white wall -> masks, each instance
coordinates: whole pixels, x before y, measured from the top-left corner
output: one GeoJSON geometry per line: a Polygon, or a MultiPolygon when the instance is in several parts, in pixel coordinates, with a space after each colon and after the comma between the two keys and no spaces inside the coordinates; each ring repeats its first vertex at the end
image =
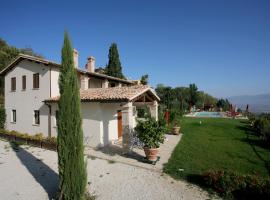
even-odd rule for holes
{"type": "Polygon", "coordinates": [[[46,136],[48,133],[48,108],[42,101],[45,99],[49,98],[49,67],[42,64],[39,64],[25,60],[19,63],[17,67],[13,68],[5,77],[5,107],[7,116],[6,125],[7,130],[13,130],[24,133],[34,134],[38,133],[42,133],[46,136]],[[39,73],[40,77],[39,89],[33,89],[33,73],[39,73]],[[40,125],[33,125],[33,114],[34,110],[40,110],[40,125]],[[17,120],[16,124],[11,122],[11,112],[12,108],[16,110],[17,120]],[[11,78],[16,76],[16,91],[11,91],[11,78]],[[22,92],[22,76],[26,74],[26,90],[22,92]]]}
{"type": "Polygon", "coordinates": [[[102,112],[102,116],[103,134],[101,135],[102,141],[103,139],[103,144],[107,144],[114,140],[118,139],[118,130],[117,111],[120,110],[121,110],[120,104],[118,103],[102,103],[100,104],[102,112]]]}
{"type": "MultiPolygon", "coordinates": [[[[82,120],[82,127],[84,135],[85,144],[92,147],[109,144],[113,140],[118,139],[118,129],[117,114],[117,110],[121,109],[120,104],[118,103],[104,103],[86,102],[82,102],[81,106],[82,120]]],[[[53,102],[52,107],[52,136],[57,136],[56,118],[55,115],[57,109],[57,104],[53,102]]]]}
{"type": "Polygon", "coordinates": [[[58,82],[59,76],[59,69],[57,68],[52,68],[51,71],[51,97],[54,97],[60,95],[59,90],[58,82]]]}
{"type": "Polygon", "coordinates": [[[85,143],[86,145],[94,147],[100,145],[98,144],[102,144],[102,141],[101,136],[103,131],[102,128],[102,118],[101,111],[99,103],[82,103],[81,106],[81,111],[83,120],[82,121],[82,126],[84,137],[85,143]]]}

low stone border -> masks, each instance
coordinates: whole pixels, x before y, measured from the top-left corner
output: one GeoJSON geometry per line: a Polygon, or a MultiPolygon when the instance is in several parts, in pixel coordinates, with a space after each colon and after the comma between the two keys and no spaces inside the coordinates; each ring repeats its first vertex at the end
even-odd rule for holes
{"type": "Polygon", "coordinates": [[[57,144],[50,142],[49,142],[45,140],[37,140],[26,138],[19,137],[14,135],[4,134],[0,132],[0,138],[2,138],[9,141],[20,142],[28,145],[37,147],[54,151],[57,151],[57,144]]]}

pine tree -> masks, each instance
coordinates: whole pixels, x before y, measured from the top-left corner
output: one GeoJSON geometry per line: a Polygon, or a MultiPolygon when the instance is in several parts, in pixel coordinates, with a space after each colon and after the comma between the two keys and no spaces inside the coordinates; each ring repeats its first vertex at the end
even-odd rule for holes
{"type": "Polygon", "coordinates": [[[73,50],[67,33],[65,31],[64,42],[62,50],[62,65],[59,79],[60,97],[58,105],[59,111],[57,119],[58,131],[58,135],[57,139],[58,143],[58,157],[59,179],[59,199],[68,200],[79,200],[84,199],[87,178],[86,167],[84,160],[83,134],[81,126],[82,120],[80,110],[80,104],[79,89],[76,71],[74,67],[73,58],[73,50]]]}
{"type": "Polygon", "coordinates": [[[148,85],[149,79],[148,81],[149,77],[148,74],[146,74],[142,76],[140,80],[141,84],[144,85],[148,85]]]}
{"type": "Polygon", "coordinates": [[[116,43],[112,43],[109,49],[109,53],[108,58],[109,58],[109,62],[105,70],[106,74],[110,76],[121,78],[125,78],[122,72],[122,69],[121,64],[117,47],[117,45],[116,43]]]}

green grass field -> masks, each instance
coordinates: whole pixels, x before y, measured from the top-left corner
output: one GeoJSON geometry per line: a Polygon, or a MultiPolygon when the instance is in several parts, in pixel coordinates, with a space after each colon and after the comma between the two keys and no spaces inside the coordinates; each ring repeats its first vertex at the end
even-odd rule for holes
{"type": "Polygon", "coordinates": [[[164,171],[175,178],[185,178],[199,175],[208,170],[228,170],[242,174],[258,173],[261,177],[269,176],[270,170],[270,150],[265,147],[263,142],[249,128],[247,121],[243,121],[230,119],[192,118],[183,118],[181,125],[181,132],[184,133],[182,139],[173,152],[169,161],[165,166],[164,171]],[[184,169],[184,171],[178,170],[180,169],[184,169]]]}

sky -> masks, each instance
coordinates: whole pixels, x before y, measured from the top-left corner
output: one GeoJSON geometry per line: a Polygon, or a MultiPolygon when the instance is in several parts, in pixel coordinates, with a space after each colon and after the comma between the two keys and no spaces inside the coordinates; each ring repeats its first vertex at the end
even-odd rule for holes
{"type": "Polygon", "coordinates": [[[173,87],[180,86],[187,86],[191,83],[195,83],[199,89],[217,97],[224,97],[247,94],[251,95],[255,94],[270,93],[270,0],[191,0],[186,1],[154,0],[112,0],[82,1],[78,0],[66,1],[35,0],[19,1],[10,0],[6,1],[1,0],[0,13],[0,37],[5,40],[11,45],[20,48],[30,47],[36,52],[53,61],[60,62],[64,31],[67,30],[72,41],[73,47],[79,51],[79,64],[83,69],[89,55],[96,57],[96,66],[105,66],[108,62],[108,50],[112,42],[117,42],[124,75],[131,79],[138,79],[144,74],[149,74],[150,84],[154,87],[160,83],[173,87]]]}

